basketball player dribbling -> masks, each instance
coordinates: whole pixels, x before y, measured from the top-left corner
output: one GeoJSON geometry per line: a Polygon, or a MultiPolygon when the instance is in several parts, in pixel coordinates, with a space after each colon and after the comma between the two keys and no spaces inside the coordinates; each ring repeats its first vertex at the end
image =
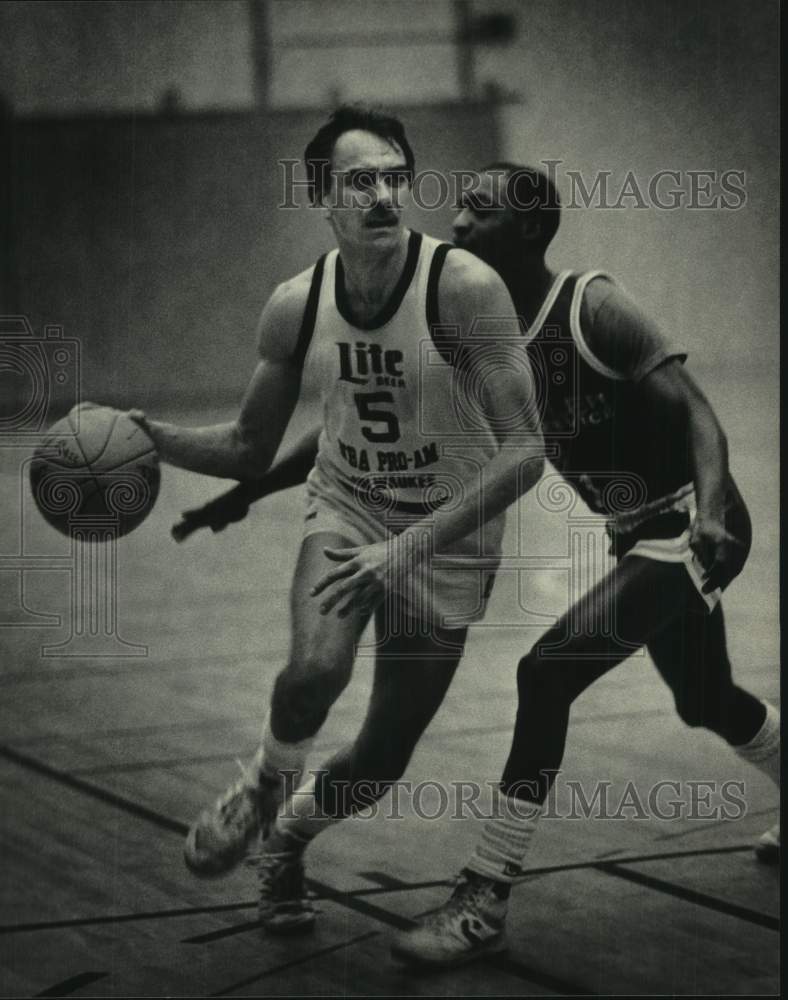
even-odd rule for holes
{"type": "Polygon", "coordinates": [[[402,774],[415,745],[442,700],[463,652],[468,623],[482,617],[498,562],[505,509],[540,478],[543,450],[528,358],[510,297],[499,276],[475,256],[403,227],[402,212],[415,162],[400,121],[361,108],[341,108],[311,141],[304,155],[313,198],[332,228],[338,246],[306,271],[278,286],[263,310],[259,326],[260,359],[235,422],[194,429],[149,420],[141,411],[130,411],[151,436],[163,461],[203,474],[242,479],[261,477],[273,459],[299,395],[303,373],[319,382],[324,419],[317,456],[307,482],[308,503],[302,543],[291,591],[291,644],[288,662],[276,678],[258,752],[242,778],[198,817],[186,836],[185,861],[197,875],[221,874],[240,862],[255,835],[265,839],[251,860],[259,876],[261,924],[274,933],[310,928],[315,914],[303,891],[303,853],[308,841],[324,828],[381,795],[402,774]],[[298,788],[305,758],[332,705],[350,679],[356,643],[373,613],[378,641],[370,706],[357,740],[329,760],[316,778],[298,788]],[[485,377],[474,378],[487,350],[508,344],[514,357],[506,371],[496,373],[494,396],[485,377]],[[452,332],[452,341],[433,342],[430,393],[421,392],[422,349],[437,328],[452,332]],[[464,401],[476,418],[469,432],[459,428],[457,396],[465,385],[483,386],[479,396],[464,401]],[[297,788],[285,815],[276,815],[284,793],[297,788]],[[478,317],[496,317],[494,323],[480,327],[478,317]]]}
{"type": "MultiPolygon", "coordinates": [[[[547,176],[533,169],[500,163],[482,173],[480,188],[464,204],[454,223],[456,244],[477,254],[500,273],[525,324],[534,367],[541,368],[548,391],[540,407],[546,444],[553,463],[589,505],[607,519],[617,566],[557,622],[518,666],[519,709],[495,816],[489,820],[449,902],[392,942],[397,958],[437,965],[453,965],[503,947],[508,895],[520,872],[543,805],[562,760],[572,701],[592,683],[644,645],[671,690],[680,716],[689,726],[702,726],[721,736],[737,754],[779,784],[780,719],[778,710],[733,683],[719,594],[743,568],[751,542],[747,509],[729,472],[726,438],[707,401],[683,366],[685,355],[601,272],[553,273],[543,259],[560,221],[559,198],[547,176]],[[627,487],[628,503],[616,506],[616,482],[627,487]],[[586,622],[579,634],[571,625],[586,622]]],[[[218,529],[243,516],[252,498],[297,483],[314,455],[314,436],[308,436],[257,486],[240,486],[199,510],[187,513],[175,536],[183,537],[202,523],[218,529]]],[[[755,853],[763,861],[779,861],[780,834],[778,824],[762,836],[755,853]]]]}

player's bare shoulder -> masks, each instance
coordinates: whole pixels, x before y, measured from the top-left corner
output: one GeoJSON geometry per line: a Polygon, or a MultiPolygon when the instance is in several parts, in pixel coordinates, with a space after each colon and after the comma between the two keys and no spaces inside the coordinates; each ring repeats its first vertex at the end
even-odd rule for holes
{"type": "Polygon", "coordinates": [[[456,247],[447,254],[439,285],[439,306],[441,321],[450,324],[456,324],[466,330],[473,325],[475,320],[494,318],[514,318],[515,311],[505,284],[496,271],[472,253],[456,247]]]}
{"type": "Polygon", "coordinates": [[[447,255],[441,277],[441,294],[445,291],[449,294],[465,294],[506,288],[503,281],[495,270],[474,254],[466,250],[455,247],[447,255]]]}
{"type": "Polygon", "coordinates": [[[257,345],[260,356],[272,361],[284,362],[291,359],[295,350],[314,272],[313,266],[277,285],[263,309],[257,326],[257,345]]]}

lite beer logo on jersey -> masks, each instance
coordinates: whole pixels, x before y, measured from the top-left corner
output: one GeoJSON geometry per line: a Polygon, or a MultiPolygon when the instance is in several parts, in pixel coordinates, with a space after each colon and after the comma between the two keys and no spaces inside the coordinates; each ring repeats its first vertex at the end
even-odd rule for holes
{"type": "Polygon", "coordinates": [[[380,386],[404,387],[403,371],[401,366],[404,359],[403,353],[398,350],[383,350],[379,344],[368,344],[359,341],[353,345],[341,341],[337,346],[339,351],[340,371],[340,380],[356,384],[368,384],[372,378],[374,384],[380,386]]]}

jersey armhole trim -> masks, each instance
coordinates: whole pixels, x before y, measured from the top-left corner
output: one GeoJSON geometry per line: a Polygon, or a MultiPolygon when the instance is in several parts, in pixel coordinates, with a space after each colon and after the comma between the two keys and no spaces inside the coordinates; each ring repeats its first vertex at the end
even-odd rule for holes
{"type": "Polygon", "coordinates": [[[457,368],[460,362],[459,328],[442,325],[440,320],[438,291],[440,278],[447,254],[454,247],[450,243],[441,243],[434,249],[428,275],[426,299],[426,318],[428,331],[433,344],[444,362],[453,368],[457,368]]]}
{"type": "Polygon", "coordinates": [[[302,369],[313,336],[318,307],[323,275],[327,254],[323,254],[316,262],[295,349],[292,362],[302,369]]]}
{"type": "Polygon", "coordinates": [[[583,296],[587,286],[594,278],[603,277],[615,283],[613,278],[605,272],[597,270],[584,273],[577,281],[570,309],[570,329],[578,350],[580,354],[587,364],[598,373],[612,380],[619,381],[627,381],[627,376],[608,366],[592,352],[582,332],[580,315],[583,296]]]}
{"type": "Polygon", "coordinates": [[[453,245],[449,243],[441,243],[434,249],[428,275],[426,299],[426,319],[429,330],[440,324],[438,292],[439,281],[448,252],[453,249],[453,245]]]}
{"type": "Polygon", "coordinates": [[[543,326],[559,295],[567,279],[571,277],[572,272],[568,269],[559,273],[556,277],[548,293],[532,323],[525,331],[525,337],[529,340],[533,339],[539,332],[543,326]]]}

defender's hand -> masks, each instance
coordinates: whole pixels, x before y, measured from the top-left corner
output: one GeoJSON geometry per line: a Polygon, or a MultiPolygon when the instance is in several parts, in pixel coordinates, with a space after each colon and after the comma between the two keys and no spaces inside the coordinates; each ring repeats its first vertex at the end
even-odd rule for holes
{"type": "Polygon", "coordinates": [[[174,525],[171,530],[172,537],[179,543],[199,528],[208,527],[215,533],[222,531],[227,525],[242,520],[248,513],[250,501],[241,491],[238,486],[197,508],[182,512],[182,520],[174,525]]]}
{"type": "Polygon", "coordinates": [[[381,542],[339,549],[325,548],[324,552],[327,557],[341,565],[326,573],[312,589],[312,596],[325,595],[319,611],[325,615],[342,602],[337,612],[339,617],[346,617],[354,607],[371,611],[383,600],[387,589],[391,589],[401,574],[401,568],[398,555],[400,548],[396,543],[396,538],[381,542]]]}
{"type": "Polygon", "coordinates": [[[705,517],[699,514],[693,524],[690,536],[690,547],[698,559],[706,574],[706,579],[702,588],[704,594],[710,593],[716,589],[726,586],[736,575],[741,561],[741,553],[744,546],[740,540],[728,532],[723,522],[716,518],[705,517]]]}

